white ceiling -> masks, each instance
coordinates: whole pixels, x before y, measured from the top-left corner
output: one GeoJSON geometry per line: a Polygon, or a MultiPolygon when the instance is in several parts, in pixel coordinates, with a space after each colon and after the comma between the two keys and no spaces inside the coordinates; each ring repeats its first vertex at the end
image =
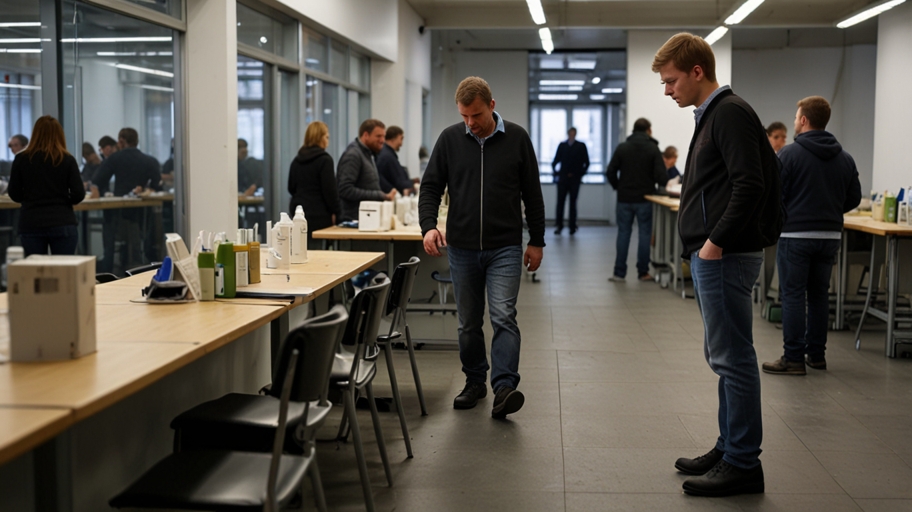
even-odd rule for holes
{"type": "MultiPolygon", "coordinates": [[[[542,0],[548,26],[554,28],[711,28],[718,25],[742,0],[542,0]]],[[[437,29],[527,28],[534,28],[525,0],[407,0],[424,20],[427,27],[437,29]]],[[[774,28],[817,27],[830,26],[872,2],[868,0],[767,0],[743,22],[742,26],[774,28]]]]}

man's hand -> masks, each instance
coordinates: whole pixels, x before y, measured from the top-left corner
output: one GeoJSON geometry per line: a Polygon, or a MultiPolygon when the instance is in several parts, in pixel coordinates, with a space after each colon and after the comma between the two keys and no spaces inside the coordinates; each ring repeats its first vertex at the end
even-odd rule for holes
{"type": "Polygon", "coordinates": [[[698,253],[698,258],[705,260],[718,260],[722,258],[723,248],[718,246],[714,244],[711,240],[708,239],[698,253]]]}
{"type": "MultiPolygon", "coordinates": [[[[424,248],[427,254],[436,257],[442,256],[441,255],[439,248],[446,246],[446,236],[436,229],[429,230],[424,237],[424,248]]],[[[541,258],[539,248],[539,262],[541,258]]]]}
{"type": "Polygon", "coordinates": [[[543,248],[530,245],[528,245],[524,256],[523,265],[531,272],[537,271],[540,266],[543,256],[543,248]]]}
{"type": "Polygon", "coordinates": [[[397,193],[397,191],[394,187],[386,196],[385,200],[389,201],[393,201],[394,200],[397,193]]]}
{"type": "Polygon", "coordinates": [[[257,185],[255,184],[251,184],[243,193],[243,195],[246,196],[250,197],[254,195],[257,189],[257,185]]]}

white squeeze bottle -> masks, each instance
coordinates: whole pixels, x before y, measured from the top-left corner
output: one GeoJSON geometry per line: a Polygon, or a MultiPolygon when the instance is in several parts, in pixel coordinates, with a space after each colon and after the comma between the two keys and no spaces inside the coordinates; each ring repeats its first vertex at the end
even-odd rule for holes
{"type": "Polygon", "coordinates": [[[302,206],[298,204],[293,220],[293,229],[291,237],[291,264],[301,264],[307,262],[307,232],[308,230],[307,223],[302,206]]]}
{"type": "Polygon", "coordinates": [[[288,269],[290,264],[291,235],[293,228],[293,223],[286,212],[281,212],[281,220],[273,226],[272,246],[275,248],[276,252],[280,259],[278,269],[288,269]]]}

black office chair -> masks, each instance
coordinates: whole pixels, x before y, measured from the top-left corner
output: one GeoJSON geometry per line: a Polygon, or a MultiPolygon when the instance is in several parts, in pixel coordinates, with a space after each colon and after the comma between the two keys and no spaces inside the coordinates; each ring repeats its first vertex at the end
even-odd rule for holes
{"type": "Polygon", "coordinates": [[[374,505],[371,488],[356,411],[355,402],[358,391],[365,389],[380,453],[389,486],[394,485],[372,386],[372,382],[376,374],[376,361],[380,350],[376,343],[379,326],[391,281],[383,275],[381,280],[361,290],[353,300],[342,344],[352,348],[352,352],[343,349],[335,355],[334,365],[330,381],[330,386],[343,392],[344,413],[339,429],[338,440],[346,439],[345,431],[348,424],[353,439],[367,512],[374,512],[374,505]]]}
{"type": "Polygon", "coordinates": [[[97,273],[95,277],[96,277],[96,284],[102,284],[118,280],[119,279],[115,274],[111,273],[97,273]]]}
{"type": "Polygon", "coordinates": [[[402,337],[402,330],[405,334],[405,344],[409,353],[412,372],[414,377],[423,416],[427,415],[425,403],[409,328],[406,317],[406,310],[409,302],[413,284],[418,271],[420,259],[413,256],[407,263],[401,263],[395,269],[384,313],[391,316],[389,332],[379,336],[377,341],[384,351],[395,406],[398,412],[401,427],[405,442],[408,458],[413,457],[409,433],[403,408],[393,361],[392,348],[392,343],[402,337]]]}
{"type": "Polygon", "coordinates": [[[127,270],[125,272],[127,276],[133,276],[142,273],[157,270],[162,267],[162,262],[154,262],[149,264],[127,270]]]}
{"type": "Polygon", "coordinates": [[[315,451],[315,434],[325,420],[332,406],[327,399],[329,379],[335,356],[348,315],[341,304],[322,316],[309,319],[287,335],[278,356],[275,375],[272,386],[264,388],[265,396],[233,393],[199,405],[181,414],[170,423],[175,432],[175,452],[209,449],[225,449],[262,452],[270,452],[276,433],[278,402],[276,392],[284,387],[285,375],[292,351],[298,351],[302,355],[293,379],[284,445],[284,451],[296,454],[304,454],[314,459],[309,469],[318,509],[322,511],[326,509],[315,451]]]}
{"type": "Polygon", "coordinates": [[[279,400],[277,429],[274,436],[272,453],[264,453],[221,450],[196,450],[173,453],[155,465],[127,489],[109,501],[113,508],[136,508],[244,511],[261,510],[265,512],[276,512],[290,503],[302,485],[308,468],[313,460],[312,456],[283,455],[282,451],[290,398],[299,351],[294,350],[289,358],[279,400]]]}

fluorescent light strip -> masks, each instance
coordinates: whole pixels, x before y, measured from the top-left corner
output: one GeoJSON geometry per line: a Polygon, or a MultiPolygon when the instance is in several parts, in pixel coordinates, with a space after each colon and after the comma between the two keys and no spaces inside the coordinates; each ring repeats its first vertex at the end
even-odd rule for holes
{"type": "Polygon", "coordinates": [[[43,39],[37,38],[0,38],[0,44],[7,43],[11,44],[34,43],[41,43],[43,39]]]}
{"type": "Polygon", "coordinates": [[[596,61],[571,61],[569,64],[569,69],[579,69],[590,70],[595,69],[596,65],[596,61]]]}
{"type": "Polygon", "coordinates": [[[583,86],[544,86],[539,88],[540,91],[549,92],[577,92],[583,90],[583,86]]]}
{"type": "Polygon", "coordinates": [[[606,97],[606,95],[602,94],[591,94],[590,97],[591,100],[597,100],[595,101],[604,100],[606,97]]]}
{"type": "Polygon", "coordinates": [[[747,0],[727,18],[724,23],[727,25],[732,25],[740,23],[758,7],[765,1],[763,0],[747,0]]]}
{"type": "Polygon", "coordinates": [[[173,73],[164,71],[123,64],[118,63],[113,65],[113,67],[148,74],[166,77],[171,78],[175,75],[173,73]]]}
{"type": "Polygon", "coordinates": [[[0,88],[10,88],[19,89],[36,90],[40,90],[42,86],[32,85],[12,84],[4,83],[0,82],[0,88]]]}
{"type": "Polygon", "coordinates": [[[545,27],[539,29],[539,34],[541,41],[543,49],[547,54],[551,54],[554,49],[551,33],[549,28],[545,27]]]}
{"type": "Polygon", "coordinates": [[[167,92],[173,92],[174,90],[173,88],[163,87],[162,86],[146,85],[145,84],[140,86],[143,90],[144,89],[167,92]]]}
{"type": "Polygon", "coordinates": [[[623,93],[623,88],[605,88],[600,92],[607,94],[616,94],[623,93]]]}
{"type": "Polygon", "coordinates": [[[40,49],[16,49],[0,48],[0,53],[40,53],[43,51],[40,49]]]}
{"type": "Polygon", "coordinates": [[[540,80],[539,83],[540,86],[581,86],[585,85],[585,80],[552,80],[546,79],[544,80],[540,80]]]}
{"type": "Polygon", "coordinates": [[[171,42],[173,37],[167,36],[161,37],[124,37],[102,38],[67,38],[61,39],[61,43],[107,43],[130,42],[171,42]]]}
{"type": "Polygon", "coordinates": [[[724,26],[719,26],[708,35],[705,39],[706,42],[711,45],[713,44],[723,37],[728,31],[728,27],[724,26]]]}
{"type": "Polygon", "coordinates": [[[529,11],[534,23],[537,25],[541,25],[545,24],[546,20],[542,5],[540,0],[527,0],[527,4],[529,11]]]}
{"type": "Polygon", "coordinates": [[[891,0],[876,6],[869,8],[850,17],[836,24],[838,28],[844,29],[876,16],[905,2],[907,0],[891,0]]]}
{"type": "Polygon", "coordinates": [[[5,28],[26,27],[40,27],[42,23],[38,22],[4,22],[0,24],[0,28],[5,28]]]}
{"type": "Polygon", "coordinates": [[[539,94],[538,97],[539,100],[567,100],[572,101],[578,99],[578,95],[574,94],[539,94]]]}

